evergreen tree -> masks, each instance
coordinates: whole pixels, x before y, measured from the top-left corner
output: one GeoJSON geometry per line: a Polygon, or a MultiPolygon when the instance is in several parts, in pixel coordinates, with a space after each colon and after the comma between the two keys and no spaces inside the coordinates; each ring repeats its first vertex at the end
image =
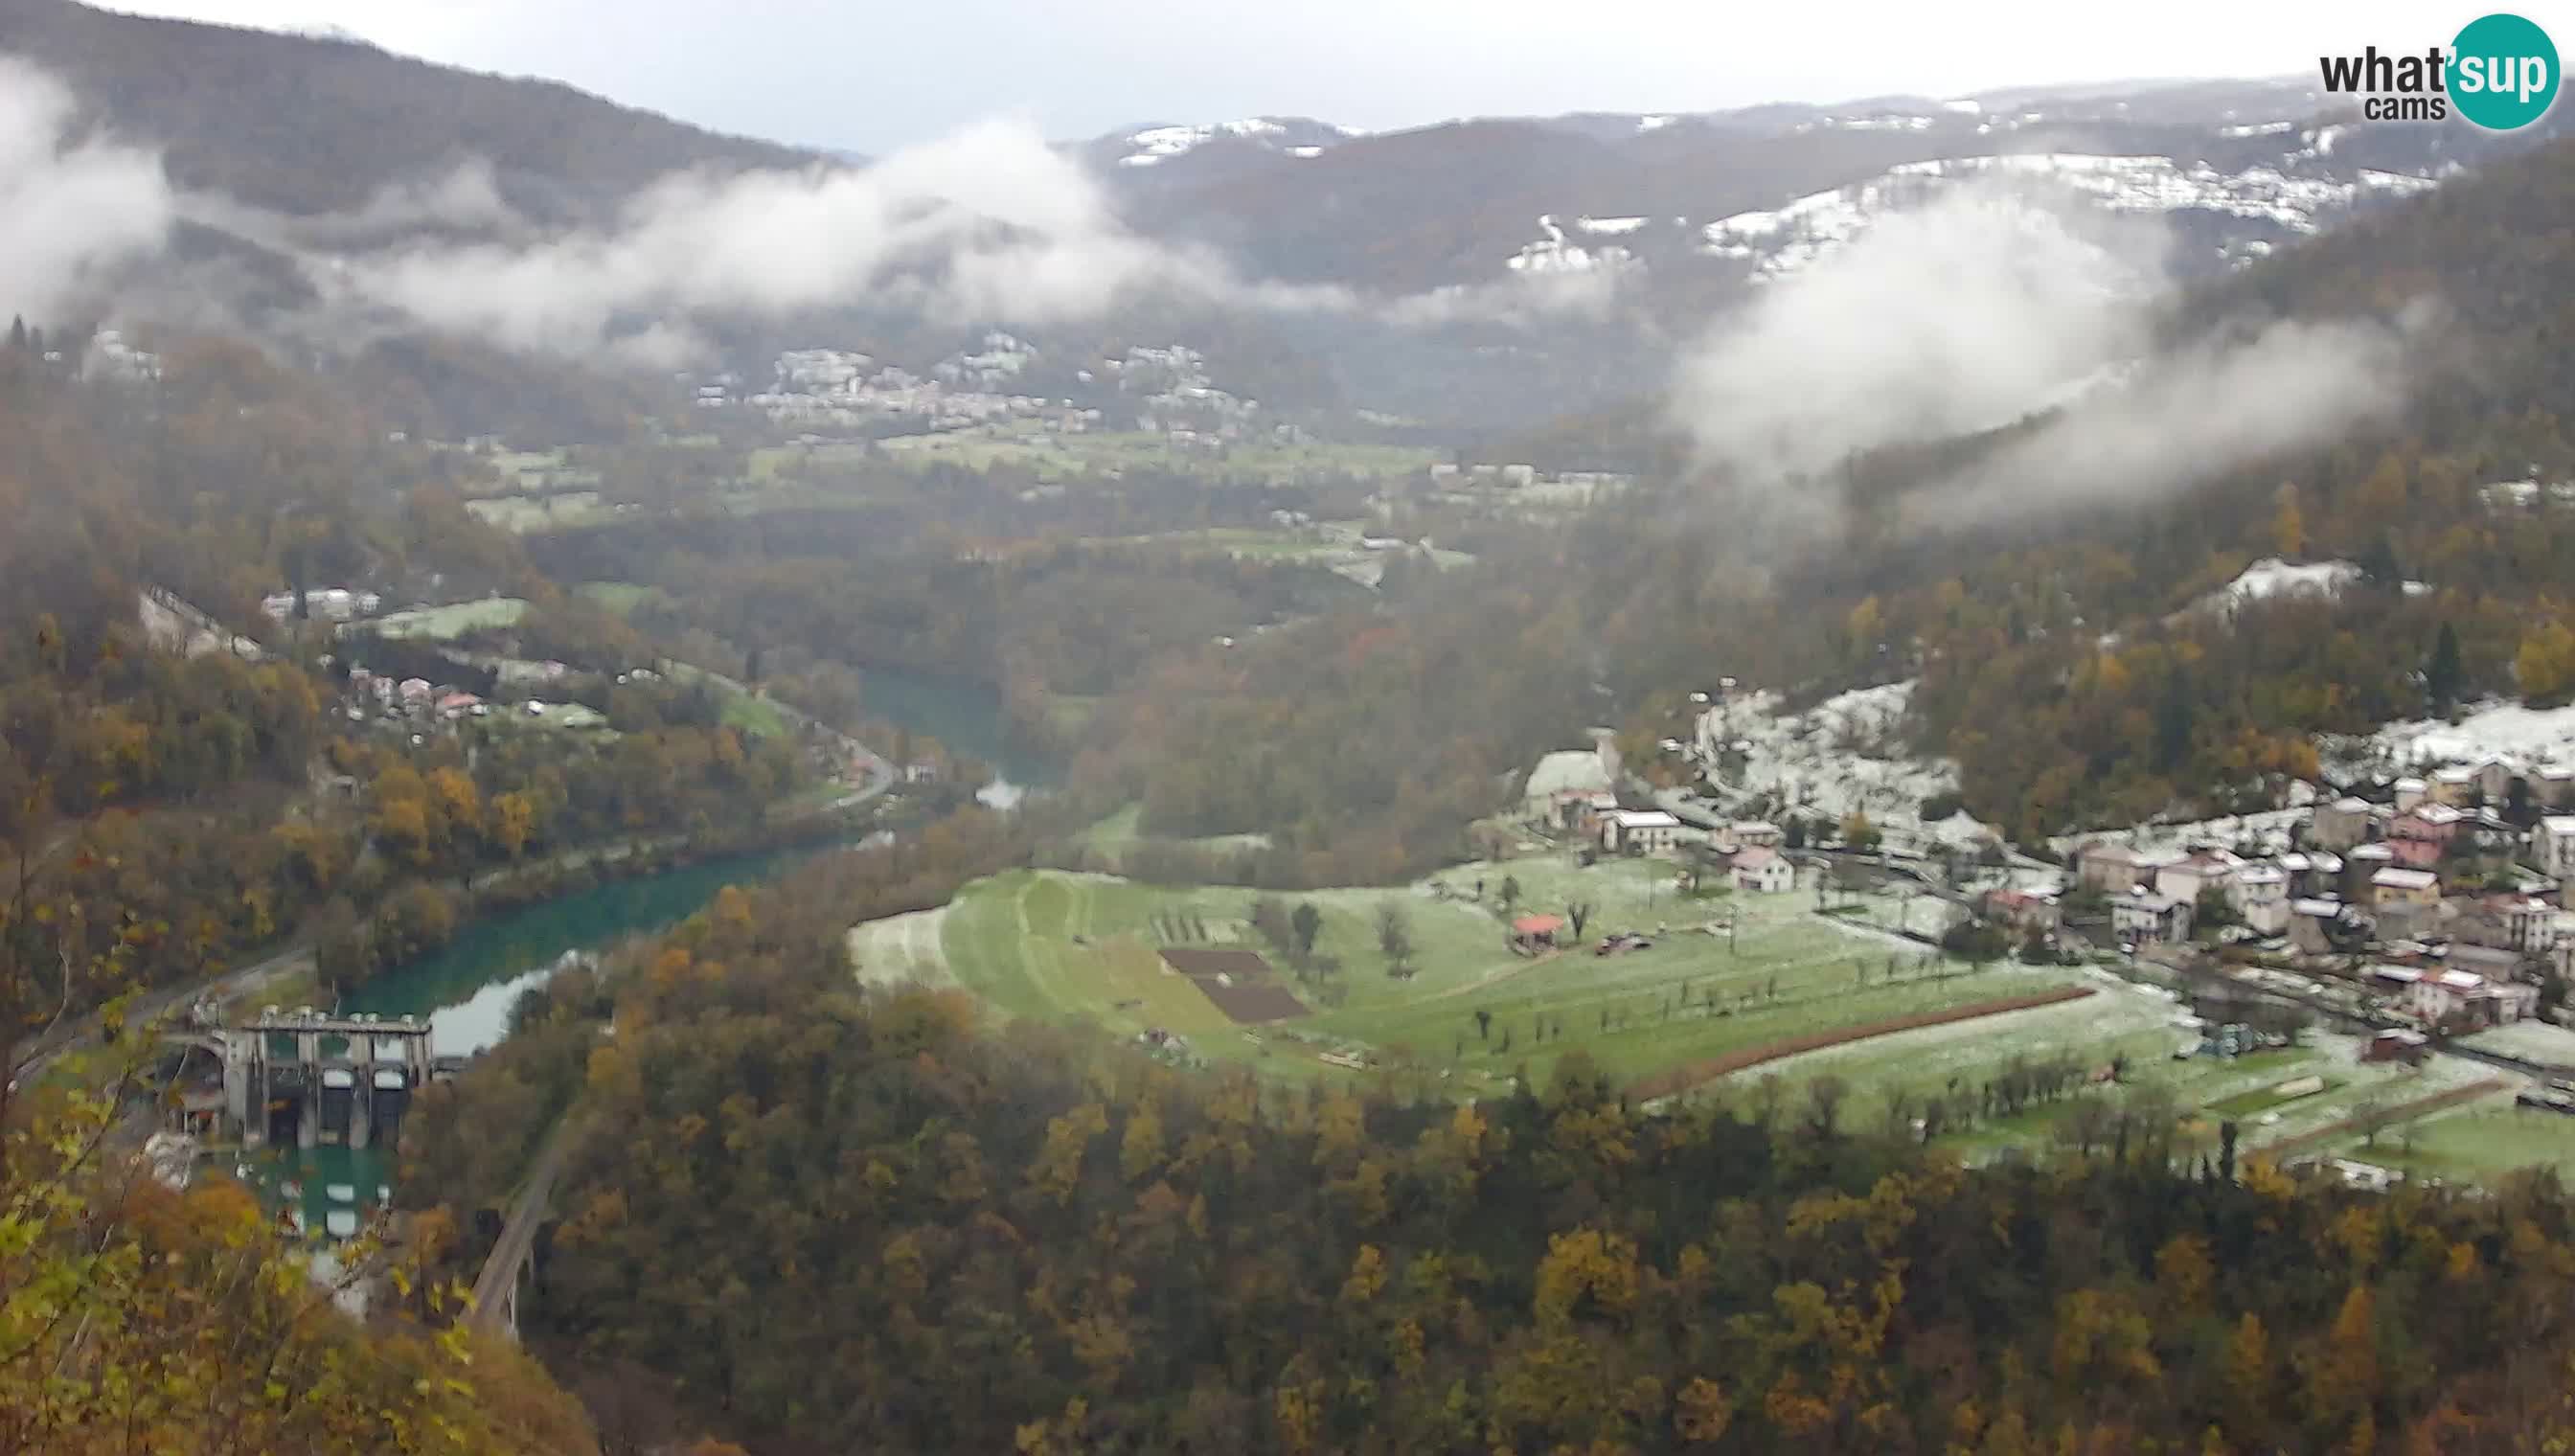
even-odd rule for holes
{"type": "Polygon", "coordinates": [[[2458,638],[2452,625],[2444,620],[2439,629],[2434,649],[2425,673],[2425,684],[2434,715],[2446,715],[2457,701],[2464,675],[2458,638]]]}
{"type": "Polygon", "coordinates": [[[2357,562],[2363,581],[2372,586],[2383,588],[2397,588],[2403,580],[2402,568],[2396,556],[2391,536],[2382,530],[2359,554],[2357,562]]]}
{"type": "Polygon", "coordinates": [[[2158,707],[2155,722],[2156,758],[2158,770],[2168,772],[2186,761],[2192,743],[2195,714],[2188,674],[2177,668],[2168,680],[2166,692],[2158,707]]]}

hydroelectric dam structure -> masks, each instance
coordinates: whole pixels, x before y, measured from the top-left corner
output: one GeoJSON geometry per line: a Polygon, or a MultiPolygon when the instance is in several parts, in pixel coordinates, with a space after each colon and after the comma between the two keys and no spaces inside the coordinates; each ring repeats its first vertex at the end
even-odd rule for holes
{"type": "Polygon", "coordinates": [[[272,1006],[253,1019],[214,1033],[223,1055],[224,1110],[248,1145],[369,1147],[394,1144],[411,1103],[441,1070],[433,1053],[429,1023],[412,1017],[336,1016],[305,1009],[283,1012],[272,1006]]]}

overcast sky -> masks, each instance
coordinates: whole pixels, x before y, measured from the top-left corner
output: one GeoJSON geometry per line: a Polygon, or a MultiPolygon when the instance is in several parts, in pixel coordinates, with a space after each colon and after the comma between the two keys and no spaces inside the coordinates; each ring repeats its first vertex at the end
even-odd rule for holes
{"type": "MultiPolygon", "coordinates": [[[[2110,7],[2065,0],[1957,5],[1716,0],[124,0],[111,8],[259,26],[339,25],[391,50],[482,70],[545,76],[703,125],[795,143],[883,152],[994,114],[1022,115],[1062,140],[1142,121],[1208,121],[1261,114],[1298,114],[1377,131],[1473,115],[1708,110],[1774,100],[1832,101],[1897,91],[1945,95],[1998,86],[2151,77],[2311,74],[2320,51],[2419,50],[2446,39],[2485,5],[2356,0],[2327,4],[2189,0],[2110,7]]],[[[2518,7],[2568,42],[2569,0],[2518,7]]]]}

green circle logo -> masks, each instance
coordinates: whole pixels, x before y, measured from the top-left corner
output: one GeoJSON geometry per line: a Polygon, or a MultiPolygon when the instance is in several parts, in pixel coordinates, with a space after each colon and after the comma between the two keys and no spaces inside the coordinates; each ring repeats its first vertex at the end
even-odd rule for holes
{"type": "Polygon", "coordinates": [[[2476,126],[2495,131],[2513,131],[2537,121],[2548,109],[2559,87],[2558,53],[2547,34],[2536,23],[2516,14],[2496,13],[2471,21],[2454,39],[2447,88],[2459,113],[2476,126]]]}

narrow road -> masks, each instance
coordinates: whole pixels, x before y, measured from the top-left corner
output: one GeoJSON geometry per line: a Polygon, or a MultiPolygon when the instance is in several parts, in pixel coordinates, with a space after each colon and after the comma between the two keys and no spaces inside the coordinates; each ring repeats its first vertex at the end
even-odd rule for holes
{"type": "Polygon", "coordinates": [[[503,1230],[477,1278],[462,1323],[475,1332],[515,1337],[502,1317],[512,1284],[532,1251],[535,1234],[544,1221],[550,1205],[554,1185],[574,1139],[575,1119],[568,1112],[557,1124],[538,1153],[510,1209],[503,1230]]]}
{"type": "MultiPolygon", "coordinates": [[[[208,999],[227,1000],[248,996],[271,982],[312,967],[312,946],[299,940],[254,963],[204,981],[139,994],[127,1009],[127,1025],[136,1026],[179,1013],[198,1001],[208,999]]],[[[99,1023],[96,1011],[85,1011],[45,1036],[23,1040],[11,1050],[11,1062],[20,1078],[42,1071],[59,1057],[99,1045],[99,1023]]]]}

